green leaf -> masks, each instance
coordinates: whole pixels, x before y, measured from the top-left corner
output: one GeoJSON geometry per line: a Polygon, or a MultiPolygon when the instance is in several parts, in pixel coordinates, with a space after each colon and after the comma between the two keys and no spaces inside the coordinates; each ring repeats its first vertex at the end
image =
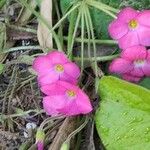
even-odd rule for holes
{"type": "Polygon", "coordinates": [[[135,150],[139,149],[149,150],[150,148],[150,90],[144,88],[140,86],[127,82],[111,76],[105,76],[100,80],[99,87],[99,93],[101,97],[102,101],[101,101],[99,109],[97,111],[95,116],[96,126],[98,133],[101,138],[103,143],[105,146],[107,150],[135,150]]]}
{"type": "Polygon", "coordinates": [[[140,82],[140,85],[146,88],[150,89],[150,78],[146,77],[140,82]]]}
{"type": "MultiPolygon", "coordinates": [[[[113,18],[109,16],[105,13],[94,8],[92,8],[91,11],[91,17],[93,18],[93,22],[96,32],[98,38],[105,39],[109,38],[108,30],[107,28],[110,23],[113,19],[113,18]]],[[[102,2],[103,2],[103,3],[113,7],[115,8],[119,8],[119,6],[121,2],[121,0],[96,0],[102,2]]]]}
{"type": "Polygon", "coordinates": [[[69,8],[71,6],[74,4],[75,0],[61,0],[60,3],[61,9],[63,13],[64,15],[65,13],[69,8]]]}
{"type": "Polygon", "coordinates": [[[0,9],[6,4],[6,0],[0,0],[0,9]]]}

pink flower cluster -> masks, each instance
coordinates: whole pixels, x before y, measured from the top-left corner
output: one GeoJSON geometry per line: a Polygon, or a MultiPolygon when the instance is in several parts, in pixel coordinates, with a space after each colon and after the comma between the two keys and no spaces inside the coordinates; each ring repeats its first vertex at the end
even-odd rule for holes
{"type": "Polygon", "coordinates": [[[122,75],[123,79],[134,82],[138,82],[142,77],[146,76],[150,76],[150,50],[147,50],[145,46],[150,46],[150,23],[147,18],[150,18],[150,10],[138,11],[135,10],[129,7],[122,9],[118,15],[116,20],[115,20],[110,24],[108,29],[110,36],[114,39],[118,41],[119,46],[122,50],[120,57],[116,59],[111,63],[109,68],[110,72],[115,73],[122,75]]]}
{"type": "Polygon", "coordinates": [[[88,113],[92,111],[92,107],[90,101],[88,97],[77,85],[78,79],[80,75],[80,70],[78,66],[74,63],[69,60],[63,52],[53,51],[45,55],[43,55],[36,58],[33,63],[33,69],[37,72],[38,78],[38,82],[40,86],[42,92],[46,95],[43,99],[43,105],[44,109],[48,115],[52,115],[53,116],[61,114],[64,115],[68,116],[88,113]]]}

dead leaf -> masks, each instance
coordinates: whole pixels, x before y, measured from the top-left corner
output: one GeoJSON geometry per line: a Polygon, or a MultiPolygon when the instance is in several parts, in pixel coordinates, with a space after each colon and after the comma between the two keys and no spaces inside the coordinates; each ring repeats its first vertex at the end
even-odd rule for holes
{"type": "MultiPolygon", "coordinates": [[[[52,35],[49,30],[43,23],[44,22],[39,21],[37,33],[39,43],[41,47],[46,48],[51,48],[53,47],[52,36],[52,35]]],[[[41,7],[40,12],[41,16],[46,20],[50,27],[52,27],[52,0],[43,0],[41,3],[41,7]]]]}

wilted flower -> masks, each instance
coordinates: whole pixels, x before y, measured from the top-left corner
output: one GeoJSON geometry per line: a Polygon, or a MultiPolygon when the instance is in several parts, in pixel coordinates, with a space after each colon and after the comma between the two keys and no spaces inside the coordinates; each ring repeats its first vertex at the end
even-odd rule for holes
{"type": "Polygon", "coordinates": [[[145,10],[141,12],[135,10],[129,7],[125,8],[126,9],[121,10],[117,17],[117,19],[115,20],[110,24],[108,29],[111,37],[116,40],[118,40],[119,47],[123,49],[125,49],[132,46],[138,45],[149,46],[150,44],[150,21],[147,20],[150,18],[150,10],[145,10]]]}
{"type": "Polygon", "coordinates": [[[52,84],[43,86],[41,87],[41,91],[47,95],[49,95],[43,98],[43,105],[44,109],[48,115],[56,115],[60,114],[68,116],[88,113],[92,111],[92,107],[90,103],[89,97],[78,87],[69,83],[62,81],[57,81],[57,82],[52,84]]]}
{"type": "Polygon", "coordinates": [[[144,75],[146,76],[150,76],[150,51],[147,51],[145,47],[141,46],[134,46],[122,51],[121,56],[121,57],[114,60],[111,64],[109,68],[110,72],[117,73],[123,75],[123,78],[127,80],[136,82],[140,80],[144,75]]]}
{"type": "Polygon", "coordinates": [[[77,83],[77,80],[80,75],[80,70],[78,66],[74,63],[71,62],[66,56],[63,52],[53,51],[47,54],[48,55],[43,55],[36,58],[33,63],[33,68],[36,72],[37,70],[38,77],[38,81],[41,86],[46,84],[50,84],[55,82],[59,80],[70,82],[70,83],[75,84],[77,83]]]}

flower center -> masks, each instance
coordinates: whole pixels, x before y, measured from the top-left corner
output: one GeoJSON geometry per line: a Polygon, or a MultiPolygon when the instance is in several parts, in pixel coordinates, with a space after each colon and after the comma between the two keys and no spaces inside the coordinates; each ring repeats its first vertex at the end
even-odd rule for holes
{"type": "Polygon", "coordinates": [[[138,25],[138,22],[136,20],[132,19],[131,21],[130,19],[129,26],[131,29],[135,29],[138,25]]]}
{"type": "Polygon", "coordinates": [[[139,59],[141,60],[138,60],[134,61],[135,68],[136,67],[138,68],[141,67],[145,64],[145,60],[139,59]]]}
{"type": "Polygon", "coordinates": [[[76,96],[76,92],[72,90],[67,90],[67,92],[66,92],[68,97],[71,98],[77,97],[76,96]]]}
{"type": "Polygon", "coordinates": [[[64,70],[64,69],[63,65],[58,64],[55,66],[55,70],[58,72],[63,72],[64,70]]]}

